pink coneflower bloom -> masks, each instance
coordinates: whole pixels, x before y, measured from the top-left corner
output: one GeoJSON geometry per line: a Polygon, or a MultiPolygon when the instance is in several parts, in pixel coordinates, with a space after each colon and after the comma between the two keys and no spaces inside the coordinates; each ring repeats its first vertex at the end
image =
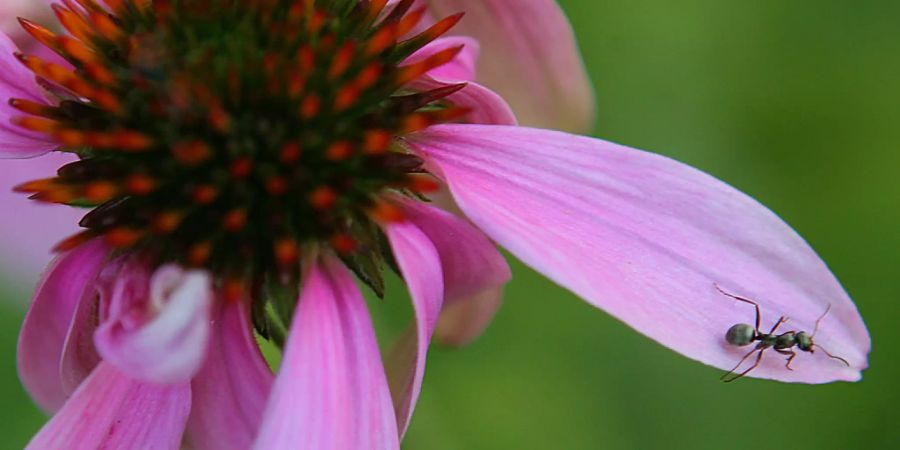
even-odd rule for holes
{"type": "Polygon", "coordinates": [[[762,205],[706,174],[660,156],[565,132],[519,126],[503,98],[475,81],[479,36],[493,59],[483,80],[517,94],[516,109],[532,124],[547,114],[578,129],[591,110],[581,102],[588,89],[567,27],[556,4],[548,1],[441,1],[418,7],[412,1],[304,0],[76,1],[54,6],[66,35],[24,21],[29,34],[65,59],[61,64],[16,52],[11,40],[2,40],[0,93],[9,103],[1,109],[0,154],[17,159],[64,152],[74,158],[53,174],[17,186],[40,202],[88,208],[79,231],[56,246],[60,254],[40,283],[20,337],[19,366],[23,383],[37,402],[54,416],[30,443],[31,448],[173,448],[224,448],[397,449],[420,393],[428,347],[443,313],[441,336],[457,344],[473,338],[489,321],[511,274],[493,241],[565,287],[666,346],[709,365],[729,370],[741,356],[721,338],[728,326],[747,321],[748,313],[714,286],[757,298],[765,311],[791,316],[795,327],[811,330],[818,314],[830,305],[815,341],[846,360],[847,366],[817,352],[786,370],[781,359],[768,358],[750,376],[811,383],[858,379],[865,365],[870,339],[854,305],[825,265],[793,230],[762,205]],[[385,368],[357,280],[384,296],[383,270],[401,273],[416,311],[414,331],[394,347],[385,368]],[[276,378],[260,354],[253,332],[283,348],[283,360],[276,378]],[[463,216],[444,211],[428,197],[446,188],[463,216]],[[461,12],[470,13],[453,34],[461,12]]]}

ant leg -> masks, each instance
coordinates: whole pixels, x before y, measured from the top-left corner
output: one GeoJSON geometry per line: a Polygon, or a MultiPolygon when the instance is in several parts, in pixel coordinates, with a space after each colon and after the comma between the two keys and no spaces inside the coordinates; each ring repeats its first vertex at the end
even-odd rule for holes
{"type": "Polygon", "coordinates": [[[774,333],[779,326],[788,321],[788,318],[782,315],[772,328],[768,334],[774,334],[774,333]]]}
{"type": "Polygon", "coordinates": [[[732,382],[744,376],[756,368],[757,368],[761,361],[764,352],[767,348],[756,348],[743,357],[737,366],[733,369],[724,375],[720,378],[723,382],[728,383],[732,382]],[[758,350],[758,354],[756,360],[752,366],[736,376],[726,379],[726,375],[733,373],[744,361],[745,359],[758,350]]]}
{"type": "Polygon", "coordinates": [[[791,350],[787,350],[775,349],[775,351],[781,354],[785,355],[789,355],[785,367],[789,370],[793,371],[793,370],[790,365],[794,359],[797,355],[796,351],[791,350]]]}
{"type": "Polygon", "coordinates": [[[743,302],[748,303],[754,306],[756,314],[755,327],[757,334],[762,334],[759,329],[761,317],[759,305],[754,301],[744,297],[739,296],[729,293],[720,287],[718,283],[714,283],[714,285],[718,291],[724,295],[743,302]]]}
{"type": "Polygon", "coordinates": [[[836,356],[830,353],[824,348],[819,345],[816,344],[815,347],[820,349],[828,356],[833,359],[839,360],[843,363],[848,367],[851,365],[845,359],[838,356],[836,356]]]}
{"type": "Polygon", "coordinates": [[[810,337],[811,339],[814,338],[819,328],[820,321],[827,315],[830,310],[832,305],[830,304],[829,304],[826,309],[820,317],[816,320],[815,325],[814,331],[810,337]]]}

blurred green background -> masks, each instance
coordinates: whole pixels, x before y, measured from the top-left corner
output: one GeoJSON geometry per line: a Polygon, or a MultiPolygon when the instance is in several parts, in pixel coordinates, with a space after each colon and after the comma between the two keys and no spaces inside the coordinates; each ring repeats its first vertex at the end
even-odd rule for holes
{"type": "MultiPolygon", "coordinates": [[[[892,449],[900,447],[900,266],[900,1],[795,0],[626,1],[561,0],[575,27],[596,88],[599,110],[596,136],[671,156],[712,173],[760,199],[798,229],[822,255],[857,302],[873,337],[870,367],[861,383],[808,386],[747,379],[726,386],[717,380],[721,372],[671,353],[516,263],[505,306],[485,336],[469,348],[453,351],[439,349],[431,353],[424,391],[404,448],[415,450],[502,449],[892,449]]],[[[21,448],[45,420],[20,387],[15,374],[15,340],[24,310],[9,291],[0,305],[0,394],[4,400],[0,415],[0,448],[21,448]]],[[[374,309],[382,328],[395,330],[404,309],[397,297],[374,309]]]]}

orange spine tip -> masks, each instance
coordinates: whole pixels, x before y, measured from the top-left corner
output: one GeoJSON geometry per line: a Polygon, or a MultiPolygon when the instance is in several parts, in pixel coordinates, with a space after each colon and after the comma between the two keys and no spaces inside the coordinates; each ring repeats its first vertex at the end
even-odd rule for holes
{"type": "Polygon", "coordinates": [[[438,191],[442,185],[439,182],[427,176],[419,176],[413,175],[409,177],[408,183],[408,187],[414,191],[421,193],[432,193],[438,191]]]}
{"type": "Polygon", "coordinates": [[[342,161],[351,157],[353,152],[353,147],[351,143],[344,141],[336,142],[330,145],[326,151],[326,159],[333,161],[342,161]]]}
{"type": "Polygon", "coordinates": [[[164,212],[159,214],[153,219],[152,224],[154,231],[160,234],[168,234],[173,232],[178,229],[183,218],[183,214],[176,212],[170,211],[168,212],[164,212]]]}
{"type": "Polygon", "coordinates": [[[302,150],[299,144],[295,142],[288,142],[282,146],[281,151],[279,156],[281,161],[286,164],[291,164],[295,163],[301,158],[302,150]]]}
{"type": "Polygon", "coordinates": [[[375,207],[371,211],[372,216],[378,221],[384,223],[393,223],[405,220],[405,217],[401,208],[396,205],[383,200],[376,201],[375,207]]]}
{"type": "Polygon", "coordinates": [[[13,123],[23,128],[34,131],[44,133],[52,133],[60,128],[60,123],[54,120],[37,117],[16,117],[12,119],[13,123]]]}
{"type": "Polygon", "coordinates": [[[194,166],[204,163],[212,157],[212,153],[207,144],[201,141],[186,141],[188,142],[177,143],[172,149],[172,153],[176,160],[185,165],[194,166]]]}
{"type": "Polygon", "coordinates": [[[187,257],[188,263],[194,266],[201,266],[209,260],[212,252],[212,243],[208,241],[192,244],[187,251],[188,255],[187,257]]]}
{"type": "Polygon", "coordinates": [[[397,29],[395,24],[387,24],[380,29],[368,40],[364,54],[367,57],[372,57],[381,53],[392,45],[396,43],[397,29]]]}
{"type": "Polygon", "coordinates": [[[145,174],[133,174],[126,179],[125,185],[128,192],[133,195],[145,195],[149,194],[155,190],[157,186],[157,181],[145,174]]]}
{"type": "Polygon", "coordinates": [[[353,61],[353,57],[356,50],[356,42],[351,41],[344,44],[337,52],[328,71],[329,78],[333,80],[345,73],[353,61]]]}
{"type": "Polygon", "coordinates": [[[222,288],[222,293],[223,297],[226,302],[234,303],[240,301],[244,296],[245,290],[245,286],[243,281],[239,279],[229,279],[224,281],[222,288]]]}
{"type": "Polygon", "coordinates": [[[219,194],[218,190],[214,187],[209,185],[202,185],[195,188],[193,192],[193,199],[196,203],[204,205],[213,203],[217,199],[219,194]]]}
{"type": "Polygon", "coordinates": [[[241,179],[248,177],[252,172],[253,168],[253,164],[251,159],[246,157],[241,157],[234,160],[231,164],[229,170],[231,175],[236,178],[241,179]]]}
{"type": "Polygon", "coordinates": [[[286,238],[275,243],[274,250],[275,259],[282,266],[289,266],[295,263],[299,256],[299,247],[295,239],[286,238]]]}
{"type": "Polygon", "coordinates": [[[49,30],[26,19],[20,18],[18,20],[22,28],[30,35],[45,46],[51,49],[58,49],[57,42],[57,38],[55,34],[49,30]]]}
{"type": "Polygon", "coordinates": [[[56,109],[48,105],[27,100],[21,99],[9,99],[9,105],[18,110],[29,114],[46,117],[51,117],[55,115],[56,109]]]}
{"type": "Polygon", "coordinates": [[[422,19],[427,11],[427,7],[422,6],[406,14],[397,24],[396,36],[404,36],[415,28],[422,19]]]}
{"type": "Polygon", "coordinates": [[[94,62],[86,62],[84,68],[85,72],[91,80],[101,85],[115,86],[118,80],[116,78],[114,74],[101,64],[94,62]]]}
{"type": "Polygon", "coordinates": [[[87,184],[84,188],[83,196],[89,201],[95,203],[103,203],[112,199],[120,194],[120,187],[114,183],[107,181],[97,181],[87,184]]]}
{"type": "Polygon", "coordinates": [[[385,130],[366,130],[364,137],[364,145],[363,149],[366,154],[382,154],[387,151],[392,141],[393,135],[389,132],[385,130]]]}
{"type": "Polygon", "coordinates": [[[143,237],[144,233],[143,231],[125,227],[118,228],[115,228],[110,230],[105,233],[105,241],[111,246],[119,249],[132,247],[143,237]]]}
{"type": "Polygon", "coordinates": [[[101,12],[94,12],[90,16],[95,28],[102,36],[111,41],[118,41],[124,37],[124,33],[115,23],[110,17],[109,15],[101,12]]]}
{"type": "Polygon", "coordinates": [[[53,249],[53,251],[59,253],[69,251],[89,241],[97,236],[95,232],[90,230],[86,230],[70,236],[57,244],[53,249]]]}
{"type": "Polygon", "coordinates": [[[338,197],[336,192],[332,188],[325,186],[320,186],[312,191],[309,197],[310,204],[317,210],[327,210],[332,208],[336,205],[338,197]]]}
{"type": "Polygon", "coordinates": [[[26,193],[35,193],[49,190],[57,186],[58,178],[48,178],[44,179],[29,181],[18,185],[13,188],[13,192],[26,193]]]}
{"type": "Polygon", "coordinates": [[[310,119],[318,115],[321,107],[321,101],[319,97],[315,95],[310,95],[304,99],[301,103],[300,112],[301,117],[305,119],[310,119]]]}
{"type": "Polygon", "coordinates": [[[237,209],[234,209],[226,213],[222,221],[222,225],[224,229],[230,232],[238,232],[245,228],[247,221],[247,211],[241,207],[237,209]]]}
{"type": "Polygon", "coordinates": [[[59,36],[57,39],[57,43],[60,49],[68,55],[84,64],[97,63],[97,54],[80,41],[68,36],[59,36]]]}
{"type": "Polygon", "coordinates": [[[360,90],[356,86],[348,85],[343,87],[339,90],[334,103],[334,109],[339,112],[347,109],[355,104],[359,98],[360,94],[360,90]]]}
{"type": "Polygon", "coordinates": [[[286,181],[284,178],[275,176],[266,180],[266,189],[268,193],[274,196],[278,196],[282,195],[287,192],[288,186],[286,181]]]}
{"type": "Polygon", "coordinates": [[[445,34],[456,25],[466,13],[458,13],[447,17],[439,21],[420,34],[415,39],[424,40],[425,42],[429,42],[445,34]]]}
{"type": "Polygon", "coordinates": [[[67,30],[74,36],[80,40],[85,41],[89,41],[93,33],[89,24],[85,22],[82,17],[70,10],[58,4],[53,4],[52,7],[60,23],[67,30]]]}
{"type": "Polygon", "coordinates": [[[396,78],[396,81],[400,86],[414,80],[431,70],[445,64],[455,58],[464,47],[461,45],[440,51],[429,57],[424,60],[408,65],[399,68],[396,78]]]}
{"type": "Polygon", "coordinates": [[[139,132],[127,130],[123,130],[114,133],[115,146],[127,151],[143,151],[148,150],[153,147],[154,143],[151,138],[139,132]]]}
{"type": "Polygon", "coordinates": [[[350,253],[356,250],[358,246],[357,242],[350,235],[342,233],[338,233],[331,237],[330,242],[332,248],[339,253],[345,254],[350,253]]]}

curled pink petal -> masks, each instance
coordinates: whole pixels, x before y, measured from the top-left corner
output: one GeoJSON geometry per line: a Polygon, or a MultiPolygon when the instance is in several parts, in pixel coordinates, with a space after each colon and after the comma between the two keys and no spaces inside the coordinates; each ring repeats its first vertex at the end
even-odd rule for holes
{"type": "Polygon", "coordinates": [[[790,317],[790,329],[813,331],[815,321],[831,304],[831,312],[822,322],[815,342],[849,362],[849,367],[820,353],[800,355],[788,371],[782,355],[770,354],[750,376],[796,382],[816,383],[859,379],[866,364],[871,341],[856,307],[823,262],[801,237],[763,205],[711,176],[667,158],[594,139],[547,131],[524,128],[445,124],[416,135],[412,144],[449,186],[462,211],[487,234],[532,267],[655,340],[690,357],[722,369],[731,369],[749,349],[729,347],[722,336],[733,323],[753,323],[753,308],[726,297],[713,286],[715,282],[734,294],[756,298],[762,308],[764,329],[782,315],[790,317]]]}
{"type": "Polygon", "coordinates": [[[58,147],[48,136],[26,130],[12,123],[13,118],[24,115],[9,104],[6,99],[14,98],[46,103],[43,93],[37,84],[32,73],[15,58],[14,54],[19,50],[9,37],[0,32],[0,98],[5,99],[0,105],[0,140],[3,144],[0,148],[0,158],[28,158],[44,154],[58,147]]]}
{"type": "Polygon", "coordinates": [[[96,239],[62,255],[51,264],[37,290],[19,336],[17,355],[19,376],[24,386],[37,404],[46,411],[53,412],[60,408],[67,397],[68,392],[64,390],[60,378],[60,364],[66,337],[78,305],[96,294],[92,286],[111,250],[101,241],[96,239]]]}
{"type": "Polygon", "coordinates": [[[497,92],[509,102],[521,122],[526,125],[580,132],[588,131],[593,127],[595,102],[592,88],[579,54],[572,30],[565,16],[555,0],[426,0],[434,17],[443,17],[460,12],[466,13],[460,23],[451,31],[455,34],[473,37],[481,44],[482,56],[479,61],[476,80],[497,92]]]}
{"type": "Polygon", "coordinates": [[[274,378],[272,373],[261,353],[254,337],[249,317],[249,306],[243,302],[223,302],[216,312],[207,360],[192,382],[192,408],[187,430],[187,436],[191,448],[197,450],[242,450],[250,448],[258,431],[274,378]]]}
{"type": "Polygon", "coordinates": [[[95,344],[102,358],[130,376],[143,381],[162,384],[187,382],[197,373],[205,360],[210,331],[209,317],[213,297],[210,276],[204,271],[186,271],[174,265],[163,266],[154,272],[147,291],[146,268],[133,263],[123,267],[117,279],[109,305],[109,317],[100,325],[95,336],[95,344]]]}
{"type": "Polygon", "coordinates": [[[305,277],[297,310],[293,319],[281,367],[263,421],[261,430],[254,447],[260,450],[303,449],[316,450],[399,449],[399,439],[389,390],[367,307],[353,279],[344,267],[331,256],[325,261],[314,264],[305,277]]]}
{"type": "Polygon", "coordinates": [[[129,378],[106,363],[101,363],[84,382],[62,408],[39,432],[27,446],[26,450],[87,450],[106,449],[135,450],[178,450],[181,445],[182,435],[187,419],[191,401],[189,385],[161,386],[141,383],[129,378]]]}
{"type": "Polygon", "coordinates": [[[437,251],[427,235],[411,221],[387,224],[384,228],[398,265],[409,290],[415,313],[416,326],[415,347],[399,344],[400,349],[391,352],[406,355],[406,357],[397,357],[392,355],[388,359],[394,363],[389,368],[392,391],[401,435],[405,434],[421,390],[428,348],[442,307],[444,291],[444,283],[440,258],[437,251]],[[416,351],[406,351],[410,347],[416,351]]]}

